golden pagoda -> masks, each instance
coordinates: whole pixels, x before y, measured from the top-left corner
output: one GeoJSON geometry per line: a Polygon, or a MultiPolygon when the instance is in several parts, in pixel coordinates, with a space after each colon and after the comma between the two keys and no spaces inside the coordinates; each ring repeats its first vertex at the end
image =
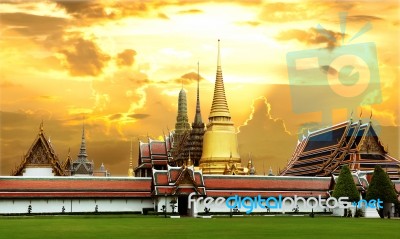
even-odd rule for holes
{"type": "Polygon", "coordinates": [[[207,125],[207,130],[204,135],[202,156],[201,156],[199,168],[203,170],[203,174],[231,174],[240,175],[245,174],[243,166],[241,165],[241,161],[238,149],[236,130],[233,122],[232,122],[225,94],[220,57],[220,40],[218,40],[218,47],[217,68],[215,85],[211,111],[209,117],[209,122],[207,125]]]}

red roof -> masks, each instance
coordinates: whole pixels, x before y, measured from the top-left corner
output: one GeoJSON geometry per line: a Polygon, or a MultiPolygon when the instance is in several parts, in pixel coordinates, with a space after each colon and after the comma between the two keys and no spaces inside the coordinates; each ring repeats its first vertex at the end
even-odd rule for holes
{"type": "Polygon", "coordinates": [[[150,154],[149,147],[148,143],[144,143],[140,142],[140,154],[141,158],[146,157],[150,157],[150,154]]]}
{"type": "Polygon", "coordinates": [[[161,155],[165,155],[167,154],[166,149],[165,142],[163,141],[151,141],[150,144],[150,150],[152,155],[154,154],[161,155]]]}
{"type": "Polygon", "coordinates": [[[320,195],[323,197],[327,197],[331,184],[331,177],[301,177],[297,176],[293,177],[277,176],[241,176],[233,175],[235,176],[221,175],[205,175],[203,176],[207,192],[207,196],[230,196],[234,195],[245,196],[255,196],[259,195],[264,196],[277,196],[281,195],[284,196],[316,196],[320,195]]]}
{"type": "Polygon", "coordinates": [[[92,177],[88,178],[70,177],[29,178],[25,177],[0,177],[0,198],[21,197],[108,197],[146,197],[151,196],[151,178],[128,178],[92,177]]]}
{"type": "Polygon", "coordinates": [[[209,190],[225,190],[229,189],[240,190],[268,190],[272,191],[276,190],[289,191],[301,190],[314,191],[312,190],[328,191],[330,187],[331,181],[331,177],[302,177],[296,176],[292,177],[278,176],[239,176],[235,175],[233,176],[217,175],[219,176],[204,175],[205,186],[209,190]]]}

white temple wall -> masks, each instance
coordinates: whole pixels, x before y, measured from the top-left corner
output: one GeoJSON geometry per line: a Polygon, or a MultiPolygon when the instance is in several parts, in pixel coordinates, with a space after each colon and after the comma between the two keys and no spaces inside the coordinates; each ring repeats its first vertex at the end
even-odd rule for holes
{"type": "Polygon", "coordinates": [[[23,176],[30,177],[43,177],[54,176],[53,169],[50,167],[46,168],[42,168],[38,167],[32,168],[27,167],[25,168],[24,169],[23,176]]]}
{"type": "Polygon", "coordinates": [[[31,205],[32,209],[32,213],[61,213],[63,205],[66,213],[71,212],[95,212],[96,204],[98,207],[98,212],[142,212],[143,208],[154,208],[153,200],[150,198],[136,198],[132,199],[63,199],[13,199],[4,199],[0,200],[0,213],[4,214],[23,213],[28,213],[28,206],[31,205]]]}
{"type": "MultiPolygon", "coordinates": [[[[210,214],[217,212],[222,213],[220,212],[230,213],[231,209],[227,207],[225,202],[221,204],[222,203],[215,203],[215,197],[213,202],[206,205],[204,200],[193,202],[191,206],[193,209],[191,210],[194,215],[198,213],[204,213],[205,206],[210,209],[210,214]]],[[[298,202],[292,206],[289,201],[285,201],[285,204],[280,208],[270,208],[268,212],[275,213],[291,213],[297,204],[299,208],[298,211],[301,213],[307,212],[306,213],[312,212],[312,208],[308,206],[301,201],[298,202]]],[[[252,213],[267,213],[268,209],[264,207],[260,207],[258,205],[252,209],[252,213]]],[[[313,210],[315,212],[328,212],[334,209],[326,209],[317,205],[313,210]]],[[[245,213],[249,209],[242,206],[238,208],[241,213],[245,213]]],[[[246,205],[250,207],[250,202],[246,202],[246,205]]],[[[273,205],[271,201],[272,206],[273,205]]]]}

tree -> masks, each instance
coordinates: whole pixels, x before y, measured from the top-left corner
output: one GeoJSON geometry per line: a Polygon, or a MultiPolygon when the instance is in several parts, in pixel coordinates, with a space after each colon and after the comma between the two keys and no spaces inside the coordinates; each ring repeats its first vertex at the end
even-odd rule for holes
{"type": "MultiPolygon", "coordinates": [[[[397,201],[397,196],[395,191],[394,186],[389,177],[387,173],[382,169],[380,165],[377,165],[374,170],[374,171],[371,182],[368,188],[366,196],[366,200],[368,201],[373,199],[376,200],[380,199],[383,203],[385,207],[386,202],[387,203],[396,203],[397,201]]],[[[379,214],[381,218],[385,218],[383,213],[384,209],[382,208],[378,210],[378,207],[377,209],[379,214]]]]}
{"type": "MultiPolygon", "coordinates": [[[[341,197],[348,197],[348,202],[358,202],[360,198],[360,196],[349,168],[347,165],[344,165],[340,171],[340,173],[336,183],[334,189],[332,196],[338,199],[341,197]]],[[[345,208],[344,215],[345,217],[348,216],[347,210],[345,208]]]]}
{"type": "Polygon", "coordinates": [[[333,195],[331,195],[337,199],[341,197],[349,197],[348,201],[351,202],[358,202],[360,198],[360,196],[348,166],[344,165],[341,170],[335,186],[334,188],[333,195]]]}

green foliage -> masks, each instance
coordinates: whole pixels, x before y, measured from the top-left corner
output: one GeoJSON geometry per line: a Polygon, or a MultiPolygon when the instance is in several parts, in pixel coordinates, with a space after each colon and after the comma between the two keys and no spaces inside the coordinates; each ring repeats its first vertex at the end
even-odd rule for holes
{"type": "Polygon", "coordinates": [[[340,197],[349,197],[348,201],[353,202],[358,201],[360,198],[359,193],[357,189],[350,171],[348,166],[346,165],[344,166],[343,166],[341,170],[334,189],[333,194],[332,196],[338,199],[340,197]]]}
{"type": "Polygon", "coordinates": [[[357,207],[355,214],[356,219],[358,217],[364,217],[364,213],[362,209],[358,208],[357,207]]]}
{"type": "Polygon", "coordinates": [[[386,172],[382,169],[380,165],[377,165],[374,170],[373,176],[367,192],[366,199],[367,200],[375,199],[375,200],[379,199],[384,202],[387,203],[393,203],[397,202],[397,196],[395,191],[394,186],[386,172]]]}

